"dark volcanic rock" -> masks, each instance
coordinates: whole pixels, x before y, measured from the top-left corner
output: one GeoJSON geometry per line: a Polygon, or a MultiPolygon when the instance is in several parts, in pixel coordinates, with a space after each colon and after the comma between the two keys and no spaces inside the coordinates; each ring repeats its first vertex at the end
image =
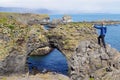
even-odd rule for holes
{"type": "Polygon", "coordinates": [[[91,75],[93,79],[94,77],[94,80],[113,80],[113,78],[114,76],[114,79],[118,80],[120,80],[116,78],[119,78],[120,78],[118,74],[120,70],[120,53],[116,50],[112,48],[108,45],[107,46],[107,53],[104,48],[99,46],[98,44],[92,41],[81,41],[75,52],[76,53],[72,55],[70,61],[70,66],[71,68],[70,73],[70,77],[74,80],[91,80],[91,75]],[[93,45],[95,46],[93,47],[88,47],[92,45],[93,45]],[[115,78],[115,76],[116,76],[118,77],[115,78]]]}
{"type": "Polygon", "coordinates": [[[13,48],[9,55],[2,61],[1,60],[0,67],[0,75],[2,75],[14,73],[24,73],[25,72],[25,68],[26,64],[25,66],[26,60],[26,56],[28,55],[24,55],[15,49],[13,48]],[[21,54],[21,55],[20,56],[20,54],[21,54]]]}

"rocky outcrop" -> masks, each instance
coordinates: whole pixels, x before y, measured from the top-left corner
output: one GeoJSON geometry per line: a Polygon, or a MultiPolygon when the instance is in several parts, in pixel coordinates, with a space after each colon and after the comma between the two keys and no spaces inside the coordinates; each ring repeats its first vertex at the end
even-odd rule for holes
{"type": "Polygon", "coordinates": [[[63,23],[65,23],[65,24],[73,21],[71,16],[67,15],[64,15],[62,18],[63,23]]]}
{"type": "Polygon", "coordinates": [[[114,77],[117,80],[119,80],[120,62],[120,53],[116,50],[107,45],[107,50],[97,44],[97,35],[95,29],[93,28],[91,23],[87,23],[83,22],[84,23],[79,23],[73,22],[75,23],[69,23],[65,25],[61,24],[57,25],[57,27],[48,31],[45,31],[42,26],[43,25],[38,24],[28,25],[27,21],[31,18],[38,19],[39,15],[23,14],[18,14],[12,15],[11,19],[6,17],[6,16],[10,16],[12,14],[1,14],[0,17],[0,61],[1,59],[0,66],[0,75],[10,74],[15,73],[23,73],[27,70],[26,67],[26,60],[29,55],[43,55],[48,53],[52,48],[56,48],[60,50],[66,58],[68,62],[69,70],[69,77],[73,80],[113,80],[114,77]],[[30,18],[25,15],[27,15],[31,16],[30,18]],[[25,21],[24,23],[24,19],[25,17],[25,21]],[[18,17],[23,16],[20,18],[18,17]]]}
{"type": "Polygon", "coordinates": [[[25,72],[25,68],[26,60],[27,55],[25,53],[24,55],[19,51],[13,48],[10,53],[4,60],[0,62],[0,75],[7,75],[13,73],[24,73],[25,72]]]}
{"type": "Polygon", "coordinates": [[[120,72],[120,53],[115,49],[110,47],[110,45],[107,45],[107,46],[106,50],[93,41],[89,41],[85,40],[87,41],[81,41],[79,45],[76,49],[75,53],[71,56],[71,58],[69,62],[70,66],[70,76],[72,80],[112,80],[116,79],[114,80],[119,80],[120,76],[119,74],[120,72]]]}
{"type": "Polygon", "coordinates": [[[50,45],[51,47],[58,48],[67,58],[68,60],[74,52],[80,41],[85,40],[92,40],[97,41],[97,36],[94,28],[92,28],[92,24],[86,23],[70,23],[66,25],[58,25],[57,28],[55,28],[49,31],[48,34],[46,34],[47,37],[50,45]]]}
{"type": "Polygon", "coordinates": [[[39,35],[35,34],[37,32],[33,32],[39,29],[36,29],[32,32],[31,32],[26,44],[27,51],[26,49],[27,52],[25,52],[29,55],[34,55],[35,54],[37,55],[48,54],[46,53],[51,51],[51,49],[49,46],[49,42],[48,44],[47,40],[44,35],[40,34],[39,35]]]}
{"type": "Polygon", "coordinates": [[[38,55],[45,54],[49,51],[49,49],[45,47],[49,47],[49,45],[47,39],[44,34],[45,32],[41,25],[37,24],[35,24],[31,26],[27,24],[27,20],[28,22],[31,18],[42,19],[46,17],[47,16],[35,15],[29,14],[25,14],[7,13],[0,13],[0,73],[1,75],[4,74],[21,73],[25,73],[26,71],[26,60],[29,54],[30,55],[32,53],[34,54],[35,51],[33,50],[38,50],[42,52],[38,55]],[[44,54],[43,49],[39,49],[41,48],[45,48],[44,50],[44,52],[46,48],[46,52],[44,54]],[[10,17],[11,15],[11,19],[10,17]]]}
{"type": "Polygon", "coordinates": [[[48,47],[41,47],[43,48],[38,48],[29,54],[31,55],[35,56],[33,55],[37,56],[49,54],[52,50],[52,48],[48,47]]]}
{"type": "Polygon", "coordinates": [[[42,19],[32,19],[28,21],[29,26],[30,25],[39,24],[43,24],[44,25],[50,23],[50,18],[48,17],[46,17],[42,19]]]}

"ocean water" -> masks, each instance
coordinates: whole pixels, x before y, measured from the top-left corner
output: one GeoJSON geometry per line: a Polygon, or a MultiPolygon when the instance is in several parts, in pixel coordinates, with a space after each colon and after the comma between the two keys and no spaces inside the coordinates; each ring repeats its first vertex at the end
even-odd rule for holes
{"type": "Polygon", "coordinates": [[[113,47],[120,51],[120,24],[116,25],[113,25],[107,26],[107,33],[105,38],[106,42],[112,46],[113,47]]]}
{"type": "Polygon", "coordinates": [[[48,25],[44,25],[44,28],[45,30],[49,30],[50,28],[48,25]]]}
{"type": "MultiPolygon", "coordinates": [[[[120,51],[120,24],[115,24],[117,25],[109,25],[105,26],[107,27],[107,32],[105,38],[105,42],[110,45],[111,45],[111,47],[115,48],[120,51]]],[[[97,32],[99,36],[100,31],[99,28],[97,31],[97,32]]]]}
{"type": "MultiPolygon", "coordinates": [[[[27,60],[32,63],[33,67],[38,67],[36,68],[40,71],[43,71],[45,69],[49,71],[60,73],[66,75],[67,75],[68,71],[68,66],[67,61],[65,57],[59,50],[55,49],[53,51],[47,55],[43,56],[32,56],[27,60]]],[[[29,67],[31,67],[30,65],[29,67]]]]}
{"type": "MultiPolygon", "coordinates": [[[[71,15],[74,22],[87,21],[93,21],[106,20],[120,20],[120,14],[74,14],[72,15],[71,13],[70,17],[71,15]]],[[[49,15],[51,20],[55,19],[53,18],[58,18],[62,19],[63,15],[49,15]]]]}
{"type": "MultiPolygon", "coordinates": [[[[68,70],[67,61],[65,57],[66,56],[63,56],[61,52],[59,52],[56,48],[55,50],[50,53],[50,54],[43,56],[32,56],[27,60],[30,62],[35,66],[41,71],[41,70],[46,69],[50,71],[56,72],[67,75],[68,70]]],[[[83,14],[79,15],[71,15],[73,19],[74,22],[87,21],[106,20],[120,20],[120,14],[83,14]]],[[[120,51],[120,24],[116,24],[118,25],[107,25],[107,33],[105,39],[106,43],[110,44],[113,47],[120,51]]],[[[51,20],[55,18],[62,18],[63,15],[50,15],[51,20]]],[[[46,29],[48,29],[48,26],[46,26],[46,29]]],[[[99,29],[98,32],[99,34],[99,29]]]]}

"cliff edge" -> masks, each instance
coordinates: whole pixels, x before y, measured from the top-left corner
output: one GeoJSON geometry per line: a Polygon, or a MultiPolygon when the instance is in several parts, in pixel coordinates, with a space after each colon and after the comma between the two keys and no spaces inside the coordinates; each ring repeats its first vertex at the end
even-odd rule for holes
{"type": "Polygon", "coordinates": [[[70,75],[73,80],[112,80],[116,79],[114,80],[119,80],[120,76],[119,74],[120,72],[120,53],[115,49],[110,47],[110,45],[107,45],[107,51],[105,51],[105,49],[93,41],[89,41],[87,40],[85,41],[81,41],[79,45],[76,49],[75,53],[71,56],[70,63],[71,68],[70,66],[70,68],[71,72],[70,70],[70,75]]]}

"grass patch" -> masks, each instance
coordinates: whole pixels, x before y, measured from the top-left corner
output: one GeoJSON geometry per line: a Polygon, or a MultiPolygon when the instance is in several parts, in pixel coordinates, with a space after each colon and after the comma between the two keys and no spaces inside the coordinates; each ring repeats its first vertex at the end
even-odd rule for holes
{"type": "Polygon", "coordinates": [[[16,29],[15,28],[15,26],[13,25],[8,25],[7,27],[11,29],[12,30],[16,29]]]}
{"type": "Polygon", "coordinates": [[[89,80],[94,80],[94,78],[90,78],[89,80]]]}
{"type": "Polygon", "coordinates": [[[7,19],[5,18],[1,18],[0,21],[0,23],[6,23],[7,21],[7,19]]]}

